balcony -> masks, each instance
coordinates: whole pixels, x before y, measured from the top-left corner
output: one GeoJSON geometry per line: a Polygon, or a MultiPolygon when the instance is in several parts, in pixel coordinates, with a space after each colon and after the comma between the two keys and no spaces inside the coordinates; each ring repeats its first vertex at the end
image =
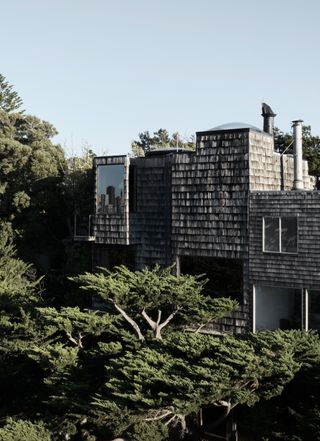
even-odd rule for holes
{"type": "Polygon", "coordinates": [[[93,215],[75,215],[74,220],[74,234],[73,239],[76,241],[88,241],[86,242],[92,241],[90,242],[95,241],[95,236],[93,230],[93,215]]]}

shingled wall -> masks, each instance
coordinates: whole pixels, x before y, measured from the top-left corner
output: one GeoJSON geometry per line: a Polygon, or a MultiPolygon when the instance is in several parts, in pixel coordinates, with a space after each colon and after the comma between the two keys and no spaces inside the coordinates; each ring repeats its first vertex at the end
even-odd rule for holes
{"type": "Polygon", "coordinates": [[[198,132],[197,137],[197,150],[195,154],[188,154],[176,155],[172,168],[172,243],[175,254],[184,255],[238,258],[246,256],[248,246],[247,233],[247,203],[249,184],[248,152],[249,148],[249,128],[224,132],[198,132]]]}
{"type": "MultiPolygon", "coordinates": [[[[268,134],[260,132],[250,131],[249,138],[250,145],[249,154],[250,191],[254,191],[291,190],[293,186],[294,176],[294,160],[291,154],[281,154],[274,151],[274,142],[273,137],[268,134]]],[[[315,185],[315,181],[314,177],[308,175],[308,165],[307,161],[303,161],[303,177],[305,189],[313,189],[315,185]]]]}
{"type": "Polygon", "coordinates": [[[132,159],[131,164],[135,169],[135,194],[136,196],[134,212],[130,213],[130,243],[135,244],[136,254],[136,268],[139,269],[148,266],[153,267],[156,263],[166,267],[172,263],[171,237],[171,162],[172,154],[169,155],[132,159]]]}
{"type": "Polygon", "coordinates": [[[250,194],[250,219],[249,223],[250,233],[249,267],[250,271],[250,283],[254,284],[313,289],[320,289],[320,191],[292,191],[290,192],[254,192],[250,194]],[[288,216],[298,216],[298,252],[294,254],[262,252],[262,219],[267,216],[275,217],[288,216]]]}

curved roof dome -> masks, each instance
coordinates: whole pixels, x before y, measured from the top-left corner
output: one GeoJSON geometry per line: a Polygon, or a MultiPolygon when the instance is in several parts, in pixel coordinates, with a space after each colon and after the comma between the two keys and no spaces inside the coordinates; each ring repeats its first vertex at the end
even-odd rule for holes
{"type": "Polygon", "coordinates": [[[231,122],[229,123],[220,125],[210,129],[207,130],[210,131],[220,131],[227,130],[246,129],[250,129],[261,132],[261,129],[257,128],[257,127],[246,123],[240,122],[231,122]]]}

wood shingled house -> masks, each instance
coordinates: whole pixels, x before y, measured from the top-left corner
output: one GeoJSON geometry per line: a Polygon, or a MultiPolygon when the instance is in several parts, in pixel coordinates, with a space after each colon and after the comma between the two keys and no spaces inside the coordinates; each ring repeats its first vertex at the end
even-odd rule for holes
{"type": "Polygon", "coordinates": [[[223,329],[241,332],[246,329],[320,328],[320,192],[314,189],[314,178],[308,175],[308,163],[302,160],[302,121],[293,121],[294,141],[294,154],[275,153],[273,131],[273,113],[269,106],[263,104],[264,129],[238,123],[223,125],[196,134],[196,148],[194,152],[172,149],[154,150],[144,157],[114,156],[97,157],[94,161],[96,180],[96,212],[90,218],[91,234],[77,235],[76,239],[93,240],[93,265],[110,267],[123,263],[136,269],[157,264],[164,266],[176,263],[176,272],[208,273],[214,295],[233,295],[240,300],[241,308],[231,317],[225,318],[220,324],[223,329]]]}

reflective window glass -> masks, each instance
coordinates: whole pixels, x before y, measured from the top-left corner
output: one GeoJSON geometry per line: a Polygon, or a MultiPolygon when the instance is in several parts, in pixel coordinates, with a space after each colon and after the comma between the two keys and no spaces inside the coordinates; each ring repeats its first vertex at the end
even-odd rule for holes
{"type": "Polygon", "coordinates": [[[264,251],[276,252],[280,252],[279,233],[279,218],[268,217],[264,217],[264,251]]]}
{"type": "Polygon", "coordinates": [[[124,206],[124,165],[101,165],[97,167],[97,213],[101,213],[116,214],[121,212],[124,206]]]}
{"type": "Polygon", "coordinates": [[[256,330],[260,330],[267,329],[271,330],[278,329],[301,329],[301,310],[302,294],[301,290],[297,289],[263,286],[255,286],[256,300],[256,308],[255,312],[256,316],[256,330]]]}
{"type": "Polygon", "coordinates": [[[281,217],[281,251],[284,252],[293,253],[297,252],[297,217],[281,217]]]}

